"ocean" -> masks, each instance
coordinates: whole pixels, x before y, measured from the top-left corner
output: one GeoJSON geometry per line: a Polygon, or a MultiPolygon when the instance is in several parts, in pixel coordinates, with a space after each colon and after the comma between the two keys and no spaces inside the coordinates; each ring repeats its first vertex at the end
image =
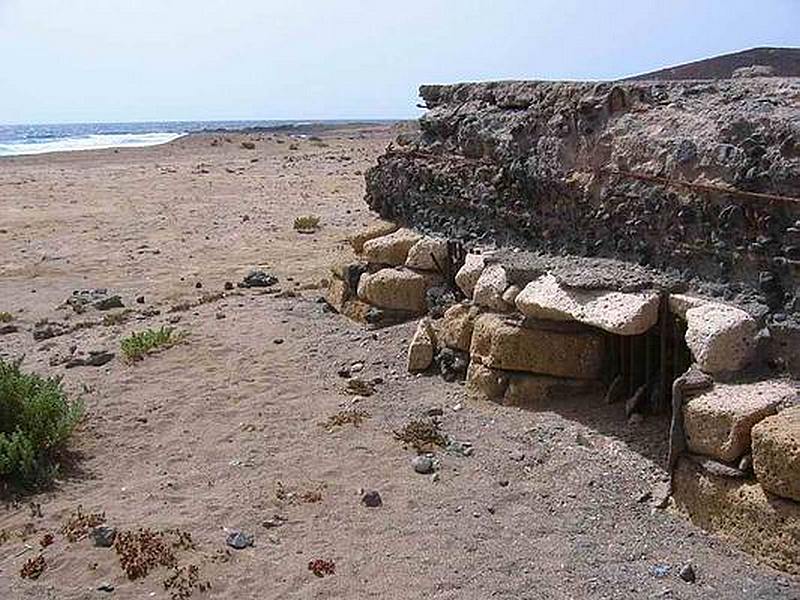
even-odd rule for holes
{"type": "MultiPolygon", "coordinates": [[[[0,156],[26,155],[60,151],[70,151],[106,148],[148,146],[166,143],[189,133],[218,130],[240,130],[283,127],[292,128],[313,124],[308,121],[255,120],[253,121],[201,121],[167,122],[101,123],[51,124],[23,125],[0,125],[0,156]]],[[[332,124],[344,121],[315,121],[314,123],[332,124]]]]}

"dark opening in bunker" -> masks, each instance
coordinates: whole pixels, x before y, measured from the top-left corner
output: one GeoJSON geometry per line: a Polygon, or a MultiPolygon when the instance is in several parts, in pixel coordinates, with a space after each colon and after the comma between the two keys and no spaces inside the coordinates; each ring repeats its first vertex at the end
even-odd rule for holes
{"type": "Polygon", "coordinates": [[[669,414],[671,410],[672,385],[675,379],[687,370],[691,364],[691,354],[685,342],[686,323],[670,311],[667,299],[662,298],[657,324],[643,334],[630,336],[610,335],[609,340],[608,367],[606,374],[606,382],[609,387],[608,396],[609,401],[626,400],[626,411],[630,414],[634,412],[653,414],[669,414]]]}

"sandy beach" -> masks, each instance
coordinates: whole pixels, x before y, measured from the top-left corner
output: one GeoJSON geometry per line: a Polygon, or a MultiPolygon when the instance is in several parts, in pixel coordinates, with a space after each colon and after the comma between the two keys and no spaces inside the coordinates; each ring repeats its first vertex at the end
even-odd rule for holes
{"type": "Polygon", "coordinates": [[[786,599],[800,597],[800,581],[766,566],[667,510],[654,509],[647,494],[665,481],[665,419],[652,417],[631,428],[620,405],[580,406],[568,399],[537,413],[468,400],[461,384],[406,373],[406,348],[416,324],[373,330],[330,311],[321,300],[332,263],[354,256],[345,238],[377,220],[364,203],[364,175],[402,125],[331,128],[304,139],[282,133],[198,134],[156,147],[78,152],[0,159],[0,311],[10,311],[19,330],[0,336],[0,356],[7,360],[23,356],[25,369],[62,377],[70,395],[84,399],[87,414],[72,439],[68,462],[51,490],[6,498],[0,512],[0,599],[180,598],[163,583],[176,570],[160,567],[133,581],[126,576],[113,549],[97,547],[87,537],[71,543],[60,531],[73,512],[101,513],[117,531],[179,529],[192,535],[193,547],[175,550],[181,574],[196,566],[197,580],[210,588],[191,587],[191,598],[399,598],[404,599],[733,598],[786,599]],[[440,451],[438,477],[417,474],[409,465],[414,453],[392,434],[411,419],[441,412],[442,430],[475,448],[470,456],[440,451]],[[169,325],[186,334],[180,343],[133,365],[121,359],[120,340],[133,331],[169,325]],[[126,309],[77,312],[63,305],[75,290],[105,288],[121,297],[126,309]],[[19,578],[21,565],[39,553],[41,539],[50,532],[55,541],[43,550],[47,568],[35,581],[19,578]],[[274,274],[280,283],[269,291],[234,287],[254,268],[274,274]],[[99,350],[116,353],[104,366],[65,367],[69,356],[99,350]],[[325,426],[328,418],[353,406],[366,413],[360,425],[325,426]],[[320,227],[313,235],[296,232],[292,222],[300,215],[319,215],[320,227]],[[66,333],[36,341],[32,334],[43,319],[60,324],[66,333]],[[226,528],[252,535],[253,545],[239,550],[226,545],[226,528]],[[353,377],[374,383],[375,393],[366,397],[347,390],[353,377]],[[315,560],[333,561],[335,573],[318,578],[308,567],[315,560]],[[686,583],[676,575],[689,562],[697,572],[696,584],[686,583]],[[378,490],[382,506],[364,506],[362,492],[378,490]]]}

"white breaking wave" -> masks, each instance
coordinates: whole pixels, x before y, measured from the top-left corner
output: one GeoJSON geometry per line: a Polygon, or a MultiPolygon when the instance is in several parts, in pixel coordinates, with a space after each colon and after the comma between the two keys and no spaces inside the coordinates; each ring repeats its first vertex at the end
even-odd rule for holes
{"type": "Polygon", "coordinates": [[[4,144],[0,144],[0,156],[26,155],[41,154],[51,152],[56,152],[101,149],[124,147],[141,147],[152,146],[166,143],[182,137],[184,133],[152,133],[132,134],[98,134],[45,141],[4,144]]]}

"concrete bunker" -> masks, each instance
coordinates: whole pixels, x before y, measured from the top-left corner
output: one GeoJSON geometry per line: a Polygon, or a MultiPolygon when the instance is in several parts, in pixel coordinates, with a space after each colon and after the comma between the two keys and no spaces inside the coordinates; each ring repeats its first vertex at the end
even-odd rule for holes
{"type": "Polygon", "coordinates": [[[754,78],[711,81],[559,82],[504,82],[421,87],[427,111],[417,132],[402,134],[366,175],[368,205],[386,220],[351,240],[360,261],[336,267],[327,300],[336,310],[374,326],[421,318],[408,352],[409,370],[438,369],[448,380],[462,377],[472,398],[534,409],[566,397],[625,403],[626,415],[671,415],[662,433],[670,442],[664,456],[672,507],[778,568],[800,574],[800,417],[796,380],[800,375],[800,148],[799,80],[754,78]]]}

